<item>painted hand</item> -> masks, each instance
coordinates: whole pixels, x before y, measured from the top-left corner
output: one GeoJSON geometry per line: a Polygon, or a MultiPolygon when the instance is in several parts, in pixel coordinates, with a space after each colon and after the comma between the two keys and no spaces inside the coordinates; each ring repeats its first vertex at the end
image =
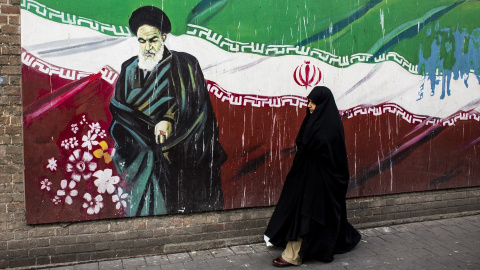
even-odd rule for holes
{"type": "Polygon", "coordinates": [[[172,129],[172,124],[168,121],[161,121],[157,124],[156,124],[154,132],[155,136],[156,143],[159,144],[163,144],[167,138],[171,135],[172,129]]]}

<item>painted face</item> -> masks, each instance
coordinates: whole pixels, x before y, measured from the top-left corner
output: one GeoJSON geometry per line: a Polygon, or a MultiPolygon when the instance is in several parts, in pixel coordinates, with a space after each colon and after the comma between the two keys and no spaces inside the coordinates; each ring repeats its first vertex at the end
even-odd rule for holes
{"type": "Polygon", "coordinates": [[[312,114],[316,107],[316,106],[315,102],[314,104],[312,100],[308,99],[308,103],[307,108],[309,109],[310,113],[311,114],[312,114]]]}
{"type": "Polygon", "coordinates": [[[140,45],[140,48],[145,60],[148,58],[154,58],[156,53],[162,48],[165,42],[167,34],[162,34],[157,28],[149,25],[143,25],[138,29],[137,34],[138,41],[140,45]]]}

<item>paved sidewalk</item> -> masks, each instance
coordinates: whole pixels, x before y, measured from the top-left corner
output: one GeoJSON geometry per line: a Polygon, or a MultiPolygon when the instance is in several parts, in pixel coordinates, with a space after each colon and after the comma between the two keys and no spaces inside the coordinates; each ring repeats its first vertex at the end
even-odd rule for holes
{"type": "MultiPolygon", "coordinates": [[[[312,260],[305,261],[300,267],[292,267],[288,269],[389,269],[480,269],[480,215],[399,225],[361,230],[362,240],[352,252],[335,256],[335,260],[331,263],[323,263],[312,260]]],[[[271,265],[271,261],[280,255],[283,250],[275,248],[268,248],[262,243],[250,245],[236,246],[227,248],[189,252],[156,256],[149,256],[76,265],[64,267],[50,268],[52,270],[77,270],[118,269],[147,270],[214,269],[218,270],[223,269],[233,270],[238,269],[279,269],[271,265]]]]}

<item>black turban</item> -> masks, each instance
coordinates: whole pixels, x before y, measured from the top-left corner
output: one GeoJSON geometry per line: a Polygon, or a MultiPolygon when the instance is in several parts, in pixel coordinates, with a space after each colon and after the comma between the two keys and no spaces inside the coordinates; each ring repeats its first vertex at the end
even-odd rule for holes
{"type": "Polygon", "coordinates": [[[129,26],[132,33],[136,35],[139,28],[144,25],[148,25],[153,26],[159,29],[162,34],[167,34],[171,32],[171,23],[167,15],[160,9],[156,7],[152,6],[145,6],[139,8],[133,12],[129,20],[129,26]]]}

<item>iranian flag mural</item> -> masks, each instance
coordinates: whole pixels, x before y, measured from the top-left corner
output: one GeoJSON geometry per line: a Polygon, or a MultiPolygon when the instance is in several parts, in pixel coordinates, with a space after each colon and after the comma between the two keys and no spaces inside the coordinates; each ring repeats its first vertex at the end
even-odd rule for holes
{"type": "MultiPolygon", "coordinates": [[[[315,85],[324,85],[332,90],[344,124],[350,171],[349,197],[355,197],[474,186],[480,186],[480,40],[479,1],[444,0],[438,1],[404,0],[335,1],[329,0],[286,1],[276,0],[201,1],[197,0],[86,1],[21,0],[21,20],[26,209],[28,224],[78,221],[120,217],[187,213],[275,205],[295,154],[295,137],[306,112],[306,96],[315,85]],[[128,22],[133,12],[143,6],[153,6],[164,11],[172,24],[167,36],[160,30],[158,36],[132,32],[128,22]],[[163,57],[150,73],[137,73],[138,56],[144,47],[164,39],[163,57]]],[[[142,26],[142,16],[133,20],[142,26]]]]}

